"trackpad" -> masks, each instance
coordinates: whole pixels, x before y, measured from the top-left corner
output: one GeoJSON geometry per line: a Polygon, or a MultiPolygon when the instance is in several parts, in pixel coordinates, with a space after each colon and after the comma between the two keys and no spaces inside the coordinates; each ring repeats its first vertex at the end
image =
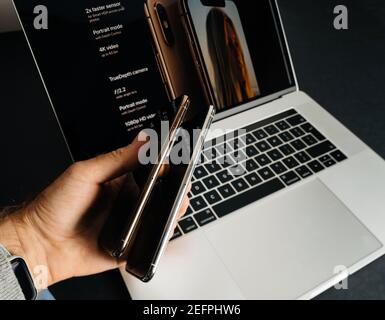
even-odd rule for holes
{"type": "Polygon", "coordinates": [[[382,247],[381,243],[365,228],[346,206],[331,193],[321,181],[315,180],[288,192],[261,203],[252,205],[239,212],[235,213],[226,220],[207,230],[207,236],[247,299],[289,299],[298,298],[310,290],[335,276],[336,270],[340,271],[341,266],[349,267],[382,247]]]}

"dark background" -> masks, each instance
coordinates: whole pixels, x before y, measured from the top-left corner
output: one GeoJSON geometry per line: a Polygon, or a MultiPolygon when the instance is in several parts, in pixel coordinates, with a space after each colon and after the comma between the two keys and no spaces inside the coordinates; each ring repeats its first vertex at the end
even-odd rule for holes
{"type": "MultiPolygon", "coordinates": [[[[385,156],[385,141],[384,137],[385,125],[385,3],[381,0],[347,0],[343,1],[325,0],[312,1],[304,0],[280,0],[279,3],[301,89],[308,93],[384,158],[385,156]],[[339,4],[345,4],[349,10],[349,31],[338,31],[333,28],[333,8],[339,4]]],[[[15,33],[0,34],[0,206],[17,204],[31,197],[45,186],[70,164],[70,159],[23,35],[20,31],[15,33]]],[[[117,271],[91,277],[70,280],[52,287],[52,291],[57,299],[129,299],[128,294],[117,271]]],[[[349,290],[342,291],[330,290],[319,297],[319,299],[385,299],[385,258],[382,258],[351,277],[349,281],[349,290]]]]}

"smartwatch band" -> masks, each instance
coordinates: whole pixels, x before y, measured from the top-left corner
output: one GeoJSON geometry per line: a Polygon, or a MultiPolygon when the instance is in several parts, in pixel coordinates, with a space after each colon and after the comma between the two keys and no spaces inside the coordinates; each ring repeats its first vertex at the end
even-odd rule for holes
{"type": "Polygon", "coordinates": [[[13,256],[1,245],[0,246],[0,253],[1,253],[8,259],[9,259],[13,256]]]}
{"type": "Polygon", "coordinates": [[[21,288],[23,293],[26,300],[35,300],[37,296],[37,291],[33,279],[26,262],[22,257],[14,256],[4,247],[0,244],[0,252],[5,256],[12,267],[12,269],[21,288]]]}

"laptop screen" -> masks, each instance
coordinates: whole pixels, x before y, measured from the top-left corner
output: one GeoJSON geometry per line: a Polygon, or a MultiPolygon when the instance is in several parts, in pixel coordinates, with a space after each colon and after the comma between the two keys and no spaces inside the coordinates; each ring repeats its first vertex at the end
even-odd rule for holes
{"type": "MultiPolygon", "coordinates": [[[[112,150],[130,143],[143,128],[156,128],[169,99],[152,46],[153,41],[146,19],[143,0],[93,0],[71,1],[35,0],[13,0],[52,104],[74,160],[81,160],[112,150]]],[[[223,115],[241,110],[245,104],[287,89],[295,85],[274,1],[268,0],[253,1],[241,0],[223,1],[205,0],[203,6],[200,0],[188,0],[192,24],[197,27],[197,44],[202,50],[210,76],[209,89],[215,92],[214,98],[218,106],[218,113],[223,115]],[[214,56],[225,42],[227,48],[235,48],[214,56]],[[228,67],[222,69],[223,63],[228,67]]],[[[178,0],[162,0],[161,2],[169,2],[178,0]]]]}
{"type": "Polygon", "coordinates": [[[199,50],[208,79],[207,84],[211,89],[214,103],[220,113],[237,107],[246,103],[282,90],[295,86],[294,79],[291,69],[282,31],[280,27],[280,21],[275,2],[270,0],[251,1],[241,0],[185,0],[186,12],[190,19],[195,38],[197,50],[199,50]]]}

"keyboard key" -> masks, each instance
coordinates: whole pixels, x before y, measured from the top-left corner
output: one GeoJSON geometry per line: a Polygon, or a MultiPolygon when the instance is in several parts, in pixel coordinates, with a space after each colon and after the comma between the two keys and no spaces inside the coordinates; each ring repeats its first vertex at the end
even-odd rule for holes
{"type": "Polygon", "coordinates": [[[322,141],[326,139],[324,135],[323,135],[315,128],[309,123],[306,123],[301,126],[301,127],[304,131],[308,133],[313,134],[313,135],[318,141],[322,141]]]}
{"type": "Polygon", "coordinates": [[[236,164],[236,162],[232,157],[231,159],[230,155],[227,155],[223,157],[218,159],[217,161],[222,167],[226,169],[227,168],[232,166],[236,164]]]}
{"type": "Polygon", "coordinates": [[[294,128],[290,130],[291,134],[292,134],[297,138],[301,137],[305,135],[305,133],[302,129],[298,128],[294,128]]]}
{"type": "Polygon", "coordinates": [[[276,126],[277,127],[282,131],[288,130],[290,127],[290,126],[286,121],[282,120],[275,124],[276,126]]]}
{"type": "Polygon", "coordinates": [[[204,150],[203,155],[204,153],[205,158],[210,162],[217,158],[218,154],[216,149],[215,148],[211,148],[211,149],[204,150]]]}
{"type": "Polygon", "coordinates": [[[285,187],[283,183],[278,179],[274,179],[258,186],[245,192],[240,194],[233,198],[223,202],[213,207],[214,212],[221,218],[233,212],[246,206],[259,200],[280,190],[285,187]]]}
{"type": "Polygon", "coordinates": [[[263,140],[267,138],[268,136],[266,132],[262,129],[260,129],[258,130],[253,132],[254,137],[258,140],[263,140]]]}
{"type": "Polygon", "coordinates": [[[287,173],[280,176],[280,177],[284,183],[288,186],[292,185],[297,182],[301,180],[300,179],[296,173],[292,171],[291,171],[287,173]]]}
{"type": "Polygon", "coordinates": [[[284,159],[283,162],[289,169],[297,168],[295,167],[299,166],[299,162],[292,157],[291,157],[284,159]]]}
{"type": "Polygon", "coordinates": [[[286,156],[287,156],[291,155],[296,152],[289,144],[287,144],[282,146],[278,149],[286,156]]]}
{"type": "Polygon", "coordinates": [[[207,201],[210,205],[212,205],[221,201],[222,200],[220,195],[219,194],[216,190],[214,190],[205,194],[204,196],[207,201]]]}
{"type": "Polygon", "coordinates": [[[232,150],[230,146],[226,143],[222,144],[216,147],[217,150],[219,154],[223,155],[227,155],[226,154],[231,152],[232,150]]]}
{"type": "Polygon", "coordinates": [[[174,233],[171,239],[169,240],[172,241],[182,236],[183,234],[178,226],[174,231],[174,233]]]}
{"type": "Polygon", "coordinates": [[[242,142],[240,138],[235,138],[237,139],[232,140],[229,142],[228,143],[230,147],[234,150],[238,150],[244,147],[245,146],[243,142],[242,142]]]}
{"type": "Polygon", "coordinates": [[[274,174],[271,169],[267,168],[264,168],[260,170],[259,169],[258,173],[264,180],[268,180],[274,177],[274,174]]]}
{"type": "Polygon", "coordinates": [[[327,141],[321,143],[306,150],[310,155],[311,157],[316,158],[317,158],[336,149],[336,148],[331,142],[327,141]]]}
{"type": "Polygon", "coordinates": [[[228,198],[236,194],[235,190],[233,188],[230,184],[226,184],[218,189],[220,194],[221,194],[224,199],[228,198]]]}
{"type": "Polygon", "coordinates": [[[246,145],[250,145],[256,143],[257,141],[253,135],[249,134],[247,134],[245,139],[246,145]]]}
{"type": "Polygon", "coordinates": [[[235,152],[231,154],[231,156],[235,161],[236,163],[240,163],[246,160],[247,158],[247,157],[243,151],[239,150],[240,151],[235,151],[235,152]]]}
{"type": "Polygon", "coordinates": [[[240,164],[238,164],[228,169],[231,176],[232,175],[234,177],[239,177],[247,173],[246,169],[240,164]]]}
{"type": "Polygon", "coordinates": [[[260,142],[255,145],[258,149],[259,151],[263,153],[264,152],[271,150],[271,147],[267,142],[263,141],[265,142],[260,142]]]}
{"type": "Polygon", "coordinates": [[[329,161],[323,163],[327,168],[331,167],[337,164],[337,162],[333,160],[329,160],[329,161]]]}
{"type": "Polygon", "coordinates": [[[208,172],[212,174],[217,172],[221,170],[222,168],[215,160],[214,162],[210,162],[205,164],[204,166],[208,172]]]}
{"type": "Polygon", "coordinates": [[[223,170],[225,171],[222,171],[215,176],[220,180],[220,182],[223,184],[228,182],[232,180],[233,180],[233,176],[230,174],[228,170],[223,170]]]}
{"type": "Polygon", "coordinates": [[[205,177],[209,175],[209,174],[206,170],[206,169],[201,166],[195,169],[194,174],[195,178],[199,180],[200,179],[205,177]]]}
{"type": "Polygon", "coordinates": [[[192,194],[196,196],[201,194],[202,193],[206,191],[206,189],[202,183],[198,181],[192,184],[192,188],[191,190],[192,194]]]}
{"type": "Polygon", "coordinates": [[[247,175],[245,178],[248,183],[252,186],[254,186],[263,182],[261,178],[255,173],[250,173],[252,174],[247,175]]]}
{"type": "Polygon", "coordinates": [[[341,162],[347,159],[347,156],[340,151],[338,150],[337,150],[333,152],[332,151],[331,155],[337,162],[341,162]]]}
{"type": "Polygon", "coordinates": [[[184,217],[190,216],[193,212],[192,208],[189,206],[188,209],[187,209],[185,214],[184,217]]]}
{"type": "Polygon", "coordinates": [[[306,166],[302,166],[296,169],[297,174],[301,176],[301,178],[305,179],[306,178],[312,175],[313,175],[313,174],[310,169],[306,166]]]}
{"type": "Polygon", "coordinates": [[[255,147],[253,146],[248,146],[246,149],[246,155],[251,158],[252,158],[259,154],[259,153],[255,147]]]}
{"type": "Polygon", "coordinates": [[[210,209],[206,209],[206,210],[194,215],[195,220],[197,221],[200,227],[202,227],[216,220],[218,220],[217,219],[210,209]]]}
{"type": "Polygon", "coordinates": [[[258,165],[254,160],[250,159],[251,160],[247,160],[245,166],[247,171],[250,172],[257,170],[259,167],[258,165]]]}
{"type": "Polygon", "coordinates": [[[190,200],[190,205],[193,209],[193,210],[197,212],[202,210],[206,208],[207,206],[207,204],[204,199],[200,196],[197,196],[199,197],[190,200]]]}
{"type": "Polygon", "coordinates": [[[295,126],[305,123],[306,121],[301,115],[297,115],[295,116],[294,116],[286,120],[290,125],[294,127],[295,126]]]}
{"type": "Polygon", "coordinates": [[[309,146],[312,146],[318,143],[318,142],[313,136],[309,134],[309,135],[306,136],[301,139],[309,146]]]}
{"type": "Polygon", "coordinates": [[[283,144],[282,140],[276,136],[268,139],[267,140],[271,146],[276,147],[277,147],[283,144]]]}
{"type": "Polygon", "coordinates": [[[326,155],[321,157],[320,156],[319,160],[321,163],[331,160],[331,157],[328,155],[326,155]]]}
{"type": "Polygon", "coordinates": [[[285,173],[287,170],[287,168],[280,162],[278,162],[273,164],[269,167],[278,175],[285,173]]]}
{"type": "Polygon", "coordinates": [[[288,132],[284,132],[280,134],[279,133],[279,137],[285,142],[289,142],[293,140],[294,140],[294,136],[290,133],[288,132]]]}
{"type": "Polygon", "coordinates": [[[335,165],[336,163],[336,161],[331,158],[331,157],[327,155],[328,156],[324,156],[319,159],[324,166],[328,168],[335,165]]]}
{"type": "Polygon", "coordinates": [[[275,135],[279,133],[279,130],[273,125],[271,125],[263,129],[270,135],[270,136],[275,135]]]}
{"type": "Polygon", "coordinates": [[[271,160],[265,155],[259,155],[261,156],[257,156],[255,159],[260,166],[263,167],[271,163],[271,160]]]}
{"type": "Polygon", "coordinates": [[[319,161],[315,160],[311,162],[307,165],[314,171],[312,172],[317,173],[325,169],[324,168],[324,167],[319,161]]]}
{"type": "Polygon", "coordinates": [[[179,222],[179,225],[183,232],[186,234],[195,230],[199,227],[197,225],[191,216],[179,222]]]}
{"type": "Polygon", "coordinates": [[[294,156],[299,162],[303,164],[311,160],[311,158],[304,152],[300,152],[298,153],[294,156]]]}
{"type": "Polygon", "coordinates": [[[283,158],[284,157],[280,151],[278,150],[272,150],[268,152],[267,151],[268,156],[274,161],[277,161],[283,158]]]}
{"type": "Polygon", "coordinates": [[[300,140],[296,140],[292,142],[291,141],[291,145],[298,151],[300,151],[306,148],[306,145],[300,140]]]}
{"type": "Polygon", "coordinates": [[[241,178],[241,179],[236,180],[231,183],[234,188],[239,192],[241,192],[249,188],[249,187],[245,180],[241,178]]]}
{"type": "MultiPolygon", "coordinates": [[[[206,178],[203,180],[204,185],[206,186],[208,190],[210,190],[220,185],[219,181],[217,180],[215,176],[211,176],[206,178]]],[[[198,211],[197,209],[196,211],[198,211]]]]}

